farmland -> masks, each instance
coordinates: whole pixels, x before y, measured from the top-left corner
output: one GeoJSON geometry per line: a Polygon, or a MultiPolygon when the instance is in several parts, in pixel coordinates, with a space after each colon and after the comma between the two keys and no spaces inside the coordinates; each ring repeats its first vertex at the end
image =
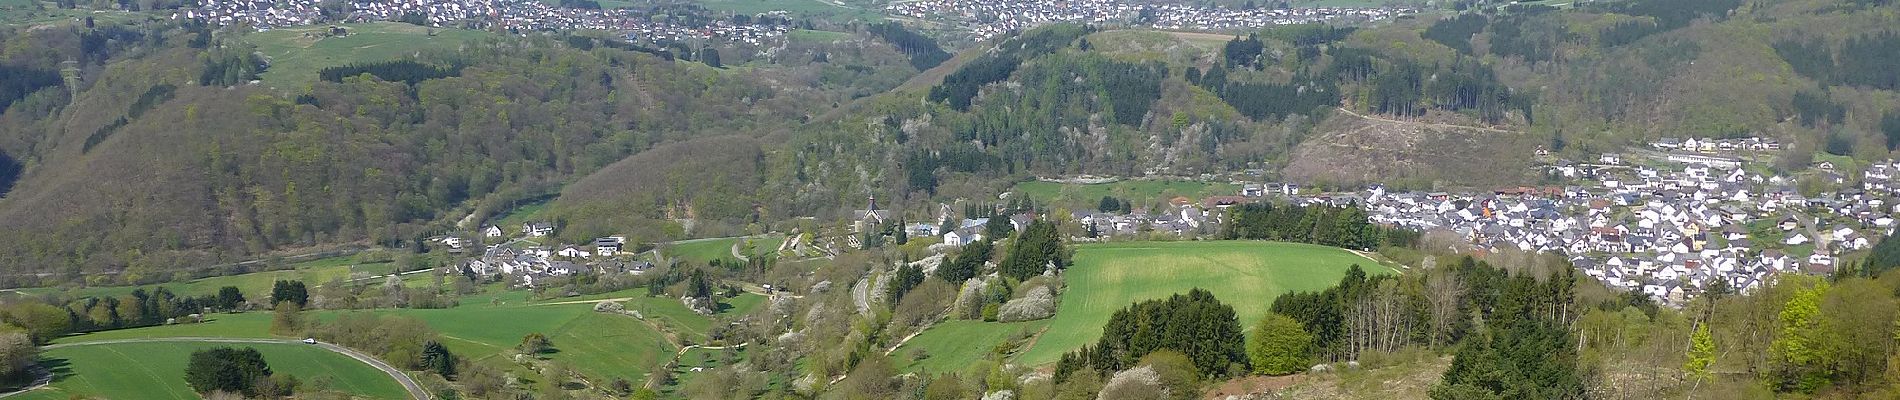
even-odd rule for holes
{"type": "Polygon", "coordinates": [[[425,51],[454,50],[492,34],[486,32],[460,29],[430,28],[396,22],[380,22],[363,24],[341,24],[351,33],[347,36],[329,37],[322,34],[331,26],[317,25],[277,29],[252,33],[243,36],[244,40],[254,45],[270,62],[270,67],[259,77],[265,82],[275,87],[288,89],[302,87],[316,80],[318,71],[324,68],[364,62],[387,61],[425,51]]]}
{"type": "Polygon", "coordinates": [[[935,374],[959,372],[985,359],[998,345],[1009,341],[1018,335],[1027,336],[1035,333],[1048,324],[1044,321],[1036,321],[1009,323],[986,322],[971,320],[950,320],[935,325],[925,332],[907,341],[892,354],[893,360],[906,371],[920,371],[935,374]],[[920,350],[925,357],[918,359],[920,350]]]}
{"type": "Polygon", "coordinates": [[[144,342],[140,343],[120,343],[58,348],[46,351],[43,362],[57,374],[50,387],[25,393],[19,398],[30,399],[59,399],[89,397],[121,399],[198,399],[183,379],[190,352],[215,347],[251,347],[260,351],[274,372],[294,375],[307,384],[321,379],[329,389],[369,398],[390,399],[408,397],[400,385],[377,369],[345,356],[316,347],[297,344],[229,344],[174,342],[144,342]]]}
{"type": "Polygon", "coordinates": [[[1113,312],[1141,300],[1162,298],[1198,287],[1209,290],[1222,301],[1234,307],[1243,327],[1265,314],[1273,298],[1283,292],[1320,290],[1336,284],[1351,264],[1359,264],[1370,274],[1385,274],[1393,272],[1368,259],[1340,249],[1307,244],[1249,241],[1205,241],[1201,242],[1138,242],[1078,245],[1074,265],[1066,272],[1066,287],[1056,316],[1049,321],[1049,329],[1016,361],[1031,365],[1054,362],[1061,354],[1095,341],[1113,312]]]}
{"type": "MultiPolygon", "coordinates": [[[[714,319],[696,314],[671,298],[646,298],[644,288],[587,297],[581,299],[627,298],[628,309],[639,311],[648,319],[592,312],[593,303],[570,298],[539,302],[523,301],[526,292],[502,292],[497,295],[464,298],[461,306],[445,309],[388,309],[345,311],[313,311],[309,315],[325,321],[347,313],[368,313],[417,317],[441,334],[441,340],[451,351],[477,362],[513,371],[509,355],[525,334],[538,333],[548,335],[558,351],[546,357],[571,366],[578,372],[602,381],[621,378],[638,381],[651,366],[669,359],[677,347],[655,328],[667,330],[682,339],[704,343],[714,319]]],[[[268,330],[272,316],[268,311],[237,314],[210,314],[206,323],[135,328],[74,335],[59,339],[58,344],[120,339],[176,337],[185,336],[251,338],[270,337],[268,330]]],[[[722,300],[729,305],[720,315],[732,318],[757,308],[765,297],[749,294],[722,300]]],[[[83,368],[74,374],[92,374],[83,368]]]]}
{"type": "Polygon", "coordinates": [[[1159,180],[1129,180],[1109,183],[1093,184],[1078,184],[1035,181],[1022,182],[1016,185],[1015,190],[1033,200],[1043,204],[1091,209],[1095,208],[1103,197],[1108,196],[1131,202],[1134,207],[1147,207],[1175,196],[1184,196],[1195,199],[1207,196],[1236,194],[1240,186],[1228,183],[1214,183],[1191,181],[1159,180]]]}

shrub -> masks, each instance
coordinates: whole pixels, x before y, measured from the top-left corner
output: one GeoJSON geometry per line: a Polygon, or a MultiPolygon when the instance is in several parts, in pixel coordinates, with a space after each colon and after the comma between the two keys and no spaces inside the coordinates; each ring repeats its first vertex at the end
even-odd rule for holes
{"type": "Polygon", "coordinates": [[[1026,293],[1024,297],[1010,301],[1001,306],[997,316],[999,321],[1006,322],[1037,320],[1052,317],[1056,311],[1056,302],[1051,289],[1047,286],[1037,286],[1026,293]]]}

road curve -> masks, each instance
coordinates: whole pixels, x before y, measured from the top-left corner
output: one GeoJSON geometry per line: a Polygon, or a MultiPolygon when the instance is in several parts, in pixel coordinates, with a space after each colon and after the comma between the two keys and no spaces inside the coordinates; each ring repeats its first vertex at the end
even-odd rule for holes
{"type": "MultiPolygon", "coordinates": [[[[126,339],[56,344],[43,346],[42,350],[93,345],[129,343],[172,342],[251,344],[303,344],[301,340],[283,339],[188,337],[173,337],[169,338],[152,338],[126,339]]],[[[433,398],[417,382],[401,370],[373,357],[355,350],[329,343],[319,342],[316,346],[351,358],[369,365],[385,373],[402,385],[414,400],[430,400],[433,398]]],[[[51,372],[42,375],[33,385],[21,390],[0,395],[4,397],[37,389],[50,383],[51,372]]]]}

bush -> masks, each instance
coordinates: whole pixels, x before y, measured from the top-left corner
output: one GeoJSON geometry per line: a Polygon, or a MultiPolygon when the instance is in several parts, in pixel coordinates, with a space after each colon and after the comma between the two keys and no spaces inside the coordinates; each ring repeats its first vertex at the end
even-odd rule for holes
{"type": "Polygon", "coordinates": [[[240,350],[227,347],[221,347],[193,352],[190,357],[186,374],[187,383],[198,393],[227,392],[240,393],[247,397],[258,395],[257,384],[269,378],[272,373],[259,352],[251,348],[240,350]]]}
{"type": "Polygon", "coordinates": [[[1276,313],[1269,313],[1256,324],[1253,335],[1248,340],[1247,351],[1256,373],[1271,375],[1284,375],[1298,372],[1310,365],[1311,358],[1310,353],[1313,336],[1304,330],[1300,322],[1290,317],[1276,313]]]}
{"type": "Polygon", "coordinates": [[[998,321],[1007,322],[1026,321],[1043,319],[1052,317],[1056,311],[1056,301],[1052,292],[1048,286],[1037,286],[1026,293],[1024,297],[1010,301],[1001,306],[997,315],[998,321]]]}
{"type": "Polygon", "coordinates": [[[986,304],[982,310],[982,320],[988,322],[994,322],[998,320],[999,315],[999,304],[986,304]]]}

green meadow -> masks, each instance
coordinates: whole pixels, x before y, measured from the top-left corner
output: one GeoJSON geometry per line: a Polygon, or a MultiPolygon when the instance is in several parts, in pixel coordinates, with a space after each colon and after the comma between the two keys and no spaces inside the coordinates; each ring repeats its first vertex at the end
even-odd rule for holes
{"type": "Polygon", "coordinates": [[[302,344],[233,344],[154,341],[150,342],[105,344],[58,348],[44,352],[42,363],[56,374],[50,387],[24,393],[17,398],[32,399],[103,398],[114,399],[199,399],[185,382],[184,373],[191,352],[216,347],[254,348],[261,352],[274,373],[294,375],[308,386],[320,380],[327,389],[366,398],[395,399],[409,397],[403,388],[392,378],[371,366],[337,353],[302,344]]]}
{"type": "Polygon", "coordinates": [[[1033,335],[1048,325],[1047,321],[1033,321],[1009,323],[987,322],[972,320],[949,320],[937,324],[906,342],[891,354],[893,362],[907,371],[937,374],[962,371],[995,353],[998,345],[1008,342],[1012,337],[1033,335]]]}
{"type": "MultiPolygon", "coordinates": [[[[411,316],[421,320],[440,333],[443,344],[458,355],[507,370],[514,369],[510,358],[523,336],[536,332],[549,336],[558,351],[546,357],[572,366],[577,371],[596,379],[609,380],[615,378],[642,379],[651,366],[669,359],[678,348],[658,330],[660,326],[693,343],[705,343],[715,318],[695,314],[675,299],[663,297],[646,297],[644,288],[598,295],[530,302],[523,291],[491,293],[463,298],[459,307],[440,309],[322,310],[308,313],[314,318],[325,321],[347,313],[411,316]],[[640,311],[646,319],[594,312],[592,300],[626,298],[627,309],[640,311]]],[[[178,337],[217,337],[256,338],[273,337],[268,332],[272,315],[268,310],[236,314],[210,314],[204,323],[125,329],[74,335],[58,339],[57,344],[123,339],[178,337]]],[[[716,316],[735,317],[752,311],[761,305],[766,297],[748,293],[722,301],[728,305],[716,316]]],[[[89,373],[78,369],[75,374],[89,373]]]]}
{"type": "Polygon", "coordinates": [[[761,237],[699,239],[679,241],[666,246],[661,252],[670,257],[676,257],[696,263],[702,264],[715,260],[734,260],[732,247],[737,244],[741,253],[745,253],[747,242],[752,248],[751,256],[756,256],[770,254],[781,244],[786,240],[781,234],[761,237]]]}
{"type": "Polygon", "coordinates": [[[1056,361],[1061,354],[1099,339],[1103,326],[1114,312],[1142,300],[1159,299],[1195,288],[1210,290],[1221,301],[1234,307],[1243,328],[1267,313],[1272,299],[1285,292],[1321,290],[1337,284],[1350,265],[1358,264],[1369,274],[1388,274],[1394,272],[1369,259],[1335,248],[1306,244],[1254,241],[1196,241],[1188,242],[1133,242],[1078,245],[1074,265],[1065,272],[1066,288],[1061,296],[1057,315],[1048,321],[1049,327],[1017,361],[1032,366],[1056,361]]]}
{"type": "Polygon", "coordinates": [[[270,61],[270,67],[260,76],[263,81],[275,87],[287,89],[301,88],[317,80],[318,70],[355,63],[395,60],[425,51],[454,51],[493,34],[482,31],[442,28],[432,28],[396,22],[378,22],[357,24],[338,24],[351,32],[346,36],[330,37],[323,34],[333,25],[316,25],[275,29],[247,34],[242,39],[252,44],[270,61]]]}

